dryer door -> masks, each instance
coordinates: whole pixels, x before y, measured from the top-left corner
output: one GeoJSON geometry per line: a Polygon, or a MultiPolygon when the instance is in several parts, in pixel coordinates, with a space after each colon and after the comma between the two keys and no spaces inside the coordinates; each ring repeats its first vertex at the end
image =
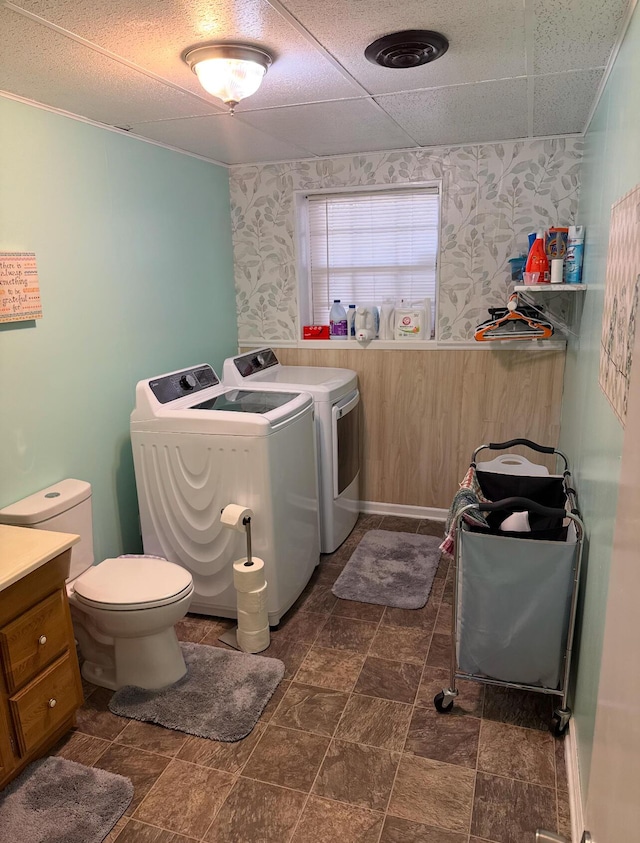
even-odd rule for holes
{"type": "Polygon", "coordinates": [[[334,485],[333,494],[335,500],[347,489],[358,475],[360,468],[360,414],[359,410],[360,400],[359,390],[356,390],[332,406],[333,448],[333,475],[334,485]]]}

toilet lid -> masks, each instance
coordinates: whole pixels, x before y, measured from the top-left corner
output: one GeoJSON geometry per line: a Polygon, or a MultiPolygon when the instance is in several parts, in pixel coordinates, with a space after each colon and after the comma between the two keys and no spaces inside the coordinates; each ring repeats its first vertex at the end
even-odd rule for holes
{"type": "Polygon", "coordinates": [[[133,608],[137,606],[161,605],[172,602],[192,587],[192,577],[188,570],[173,563],[155,558],[138,557],[136,558],[115,558],[107,559],[83,573],[73,584],[75,593],[91,603],[133,608]]]}

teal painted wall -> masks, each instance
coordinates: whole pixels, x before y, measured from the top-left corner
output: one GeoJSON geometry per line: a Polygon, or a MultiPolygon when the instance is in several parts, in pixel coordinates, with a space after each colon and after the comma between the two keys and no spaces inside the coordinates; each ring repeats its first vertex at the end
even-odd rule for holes
{"type": "Polygon", "coordinates": [[[0,507],[64,478],[75,477],[89,481],[93,487],[95,553],[98,559],[139,548],[137,504],[129,436],[129,415],[133,407],[135,383],[140,379],[201,362],[209,362],[217,369],[237,348],[228,180],[225,168],[17,102],[0,98],[0,251],[36,251],[43,310],[42,320],[0,327],[0,507]]]}
{"type": "Polygon", "coordinates": [[[598,384],[601,330],[611,205],[640,181],[640,12],[637,8],[634,16],[586,137],[582,174],[579,221],[587,226],[585,249],[585,279],[589,286],[585,298],[578,340],[571,344],[567,358],[560,445],[571,457],[588,535],[586,574],[581,601],[580,643],[577,660],[574,709],[583,799],[587,797],[614,525],[615,520],[623,430],[598,384]]]}

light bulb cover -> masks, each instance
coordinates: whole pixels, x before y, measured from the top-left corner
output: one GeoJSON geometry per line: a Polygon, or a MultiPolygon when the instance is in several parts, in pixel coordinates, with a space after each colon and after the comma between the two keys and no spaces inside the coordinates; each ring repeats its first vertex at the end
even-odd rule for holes
{"type": "Polygon", "coordinates": [[[219,98],[233,109],[238,102],[256,92],[273,60],[271,56],[263,50],[248,45],[230,44],[200,46],[186,51],[182,57],[197,76],[203,88],[209,93],[219,98]]]}

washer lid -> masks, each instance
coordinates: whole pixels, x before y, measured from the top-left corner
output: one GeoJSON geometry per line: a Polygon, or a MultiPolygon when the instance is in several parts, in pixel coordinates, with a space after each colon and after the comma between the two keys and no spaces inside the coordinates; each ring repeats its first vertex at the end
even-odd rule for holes
{"type": "Polygon", "coordinates": [[[139,558],[110,558],[89,569],[74,582],[74,590],[80,597],[96,603],[119,605],[147,604],[159,601],[163,601],[175,596],[186,590],[192,584],[192,576],[185,568],[165,560],[143,557],[139,558]]]}
{"type": "Polygon", "coordinates": [[[257,414],[264,415],[274,410],[278,410],[298,398],[300,393],[267,391],[259,391],[255,389],[231,389],[195,405],[190,409],[199,410],[207,410],[257,414]]]}
{"type": "Polygon", "coordinates": [[[224,382],[227,387],[233,384],[247,388],[276,389],[294,391],[304,390],[310,393],[316,401],[336,401],[356,389],[358,384],[357,373],[353,370],[329,367],[301,366],[284,366],[279,363],[273,351],[269,347],[225,360],[224,367],[224,382]]]}

